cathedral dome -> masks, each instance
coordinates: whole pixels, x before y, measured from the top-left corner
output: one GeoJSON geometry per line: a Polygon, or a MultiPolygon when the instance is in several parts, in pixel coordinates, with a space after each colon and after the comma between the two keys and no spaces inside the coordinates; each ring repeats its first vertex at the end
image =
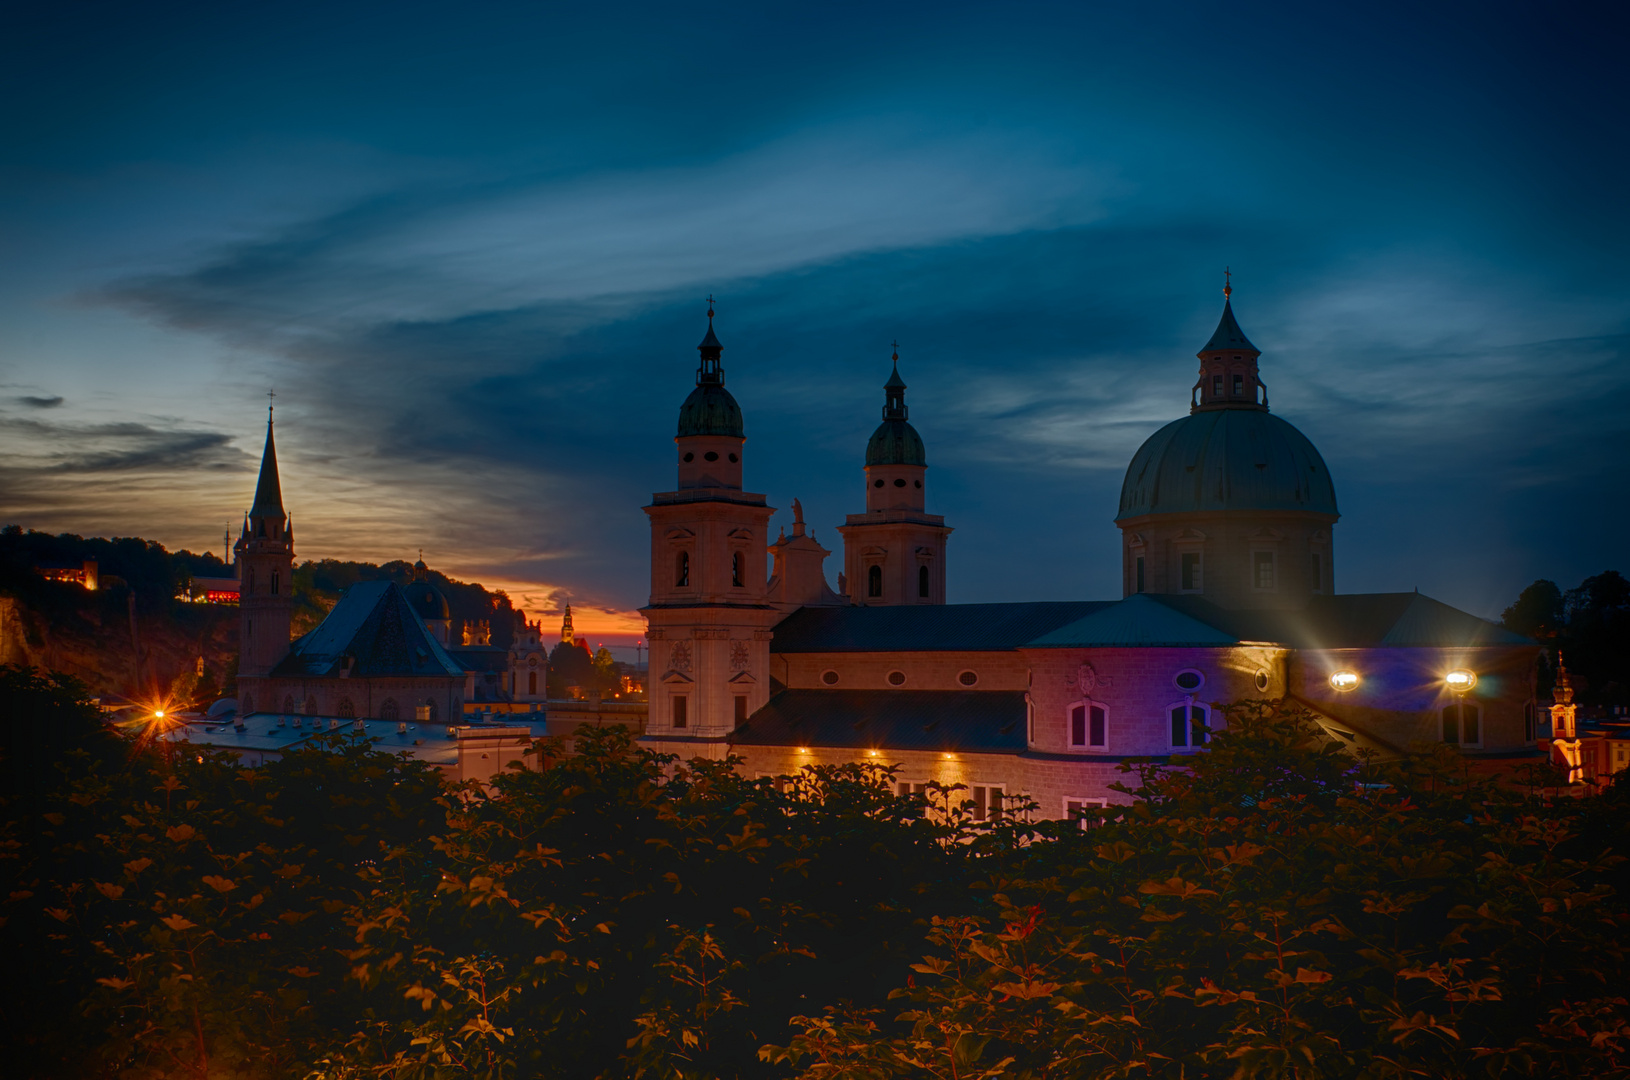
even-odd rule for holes
{"type": "Polygon", "coordinates": [[[867,444],[865,466],[898,465],[926,466],[926,454],[923,441],[913,426],[905,420],[885,420],[879,425],[867,444]]]}
{"type": "Polygon", "coordinates": [[[450,608],[445,597],[428,579],[426,566],[422,559],[415,564],[415,579],[403,588],[403,595],[416,615],[423,621],[446,620],[451,619],[450,608]]]}
{"type": "Polygon", "coordinates": [[[1166,425],[1149,437],[1134,456],[1123,481],[1117,521],[1144,515],[1214,511],[1303,511],[1338,516],[1333,481],[1315,445],[1290,423],[1268,412],[1251,409],[1218,409],[1196,412],[1166,425]]]}
{"type": "Polygon", "coordinates": [[[721,383],[704,382],[694,388],[681,407],[677,433],[678,437],[705,435],[744,438],[744,430],[742,412],[737,402],[721,383]]]}

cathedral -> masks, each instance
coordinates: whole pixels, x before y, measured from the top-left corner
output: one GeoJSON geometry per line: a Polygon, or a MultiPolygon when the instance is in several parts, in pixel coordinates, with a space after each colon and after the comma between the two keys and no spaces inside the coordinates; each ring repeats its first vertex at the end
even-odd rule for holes
{"type": "Polygon", "coordinates": [[[1111,790],[1128,758],[1175,760],[1202,750],[1224,721],[1219,705],[1247,699],[1286,699],[1306,706],[1341,744],[1387,757],[1439,740],[1473,756],[1527,755],[1536,752],[1535,642],[1418,593],[1343,594],[1336,591],[1336,490],[1321,454],[1295,426],[1271,412],[1257,350],[1236,321],[1228,287],[1219,325],[1201,350],[1188,413],[1148,436],[1127,468],[1115,521],[1121,533],[1122,595],[1119,599],[946,605],[950,525],[928,510],[928,450],[910,418],[897,358],[886,384],[880,424],[864,448],[864,508],[838,527],[844,548],[835,591],[825,576],[826,551],[809,533],[795,499],[792,534],[769,539],[767,497],[744,490],[745,428],[742,410],[728,389],[711,304],[693,389],[680,408],[675,445],[676,484],[644,507],[650,523],[650,711],[643,744],[684,757],[738,755],[750,775],[783,776],[811,764],[862,761],[896,764],[900,791],[919,791],[931,781],[966,785],[977,818],[998,814],[1021,798],[1056,819],[1127,797],[1111,790]]]}

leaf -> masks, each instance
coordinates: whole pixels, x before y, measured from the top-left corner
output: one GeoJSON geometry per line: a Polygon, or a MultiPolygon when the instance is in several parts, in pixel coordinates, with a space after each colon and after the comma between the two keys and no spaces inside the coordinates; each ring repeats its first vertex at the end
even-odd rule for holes
{"type": "Polygon", "coordinates": [[[153,860],[146,858],[140,858],[125,863],[123,867],[127,873],[134,877],[153,864],[153,860]]]}
{"type": "Polygon", "coordinates": [[[110,883],[96,882],[95,887],[97,891],[109,899],[115,900],[119,899],[124,891],[122,887],[110,883]]]}
{"type": "Polygon", "coordinates": [[[1326,972],[1310,969],[1304,967],[1298,969],[1294,982],[1316,984],[1330,981],[1334,977],[1326,972]]]}
{"type": "Polygon", "coordinates": [[[207,875],[202,878],[203,882],[218,892],[223,893],[229,892],[237,887],[234,881],[215,875],[207,875]]]}
{"type": "Polygon", "coordinates": [[[107,986],[117,991],[124,991],[135,985],[134,981],[114,977],[112,978],[100,978],[96,979],[96,983],[107,986]]]}
{"type": "Polygon", "coordinates": [[[51,917],[61,922],[66,922],[71,916],[67,910],[55,908],[47,908],[46,913],[51,917]]]}
{"type": "Polygon", "coordinates": [[[161,920],[165,925],[178,932],[193,928],[197,925],[183,916],[178,914],[174,914],[161,920]]]}
{"type": "Polygon", "coordinates": [[[1145,882],[1139,886],[1139,893],[1158,895],[1174,895],[1184,900],[1194,896],[1213,896],[1218,895],[1215,891],[1202,888],[1175,876],[1164,882],[1145,882]]]}
{"type": "Polygon", "coordinates": [[[320,974],[302,965],[286,969],[288,973],[300,978],[310,978],[320,974]]]}
{"type": "Polygon", "coordinates": [[[173,842],[183,843],[191,839],[197,834],[193,826],[182,824],[166,829],[165,836],[173,842]]]}

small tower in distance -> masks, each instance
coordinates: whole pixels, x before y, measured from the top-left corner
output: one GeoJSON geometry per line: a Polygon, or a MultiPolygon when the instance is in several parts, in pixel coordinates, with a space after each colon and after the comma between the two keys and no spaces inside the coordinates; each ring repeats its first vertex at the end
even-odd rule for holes
{"type": "Polygon", "coordinates": [[[235,551],[240,587],[240,680],[267,676],[286,655],[291,644],[293,537],[292,525],[281,501],[280,481],[275,448],[273,416],[269,407],[266,440],[253,504],[247,515],[235,551]]]}
{"type": "Polygon", "coordinates": [[[571,608],[569,602],[565,606],[560,638],[561,642],[569,644],[574,643],[574,632],[571,608]]]}
{"type": "Polygon", "coordinates": [[[894,351],[892,374],[886,383],[882,422],[868,441],[865,460],[866,513],[848,515],[839,530],[844,540],[845,581],[852,603],[864,606],[915,604],[942,604],[946,603],[946,541],[952,529],[944,525],[944,517],[926,513],[926,453],[922,439],[910,422],[905,397],[907,386],[898,371],[898,351],[894,351]]]}

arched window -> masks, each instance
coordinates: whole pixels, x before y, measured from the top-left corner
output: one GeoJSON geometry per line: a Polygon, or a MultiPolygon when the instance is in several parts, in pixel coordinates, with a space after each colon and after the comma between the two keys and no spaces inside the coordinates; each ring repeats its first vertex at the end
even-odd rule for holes
{"type": "Polygon", "coordinates": [[[1480,728],[1480,713],[1478,705],[1468,702],[1457,702],[1445,707],[1442,712],[1442,737],[1445,742],[1472,746],[1479,745],[1481,741],[1480,728]]]}
{"type": "Polygon", "coordinates": [[[1073,749],[1103,749],[1107,747],[1107,711],[1104,705],[1090,701],[1080,701],[1070,704],[1068,712],[1069,727],[1068,734],[1068,745],[1073,749]]]}
{"type": "Polygon", "coordinates": [[[1168,711],[1171,725],[1171,743],[1172,747],[1198,747],[1206,744],[1209,736],[1209,712],[1208,707],[1190,702],[1184,702],[1171,706],[1168,711]]]}
{"type": "Polygon", "coordinates": [[[277,571],[272,571],[270,579],[270,589],[271,595],[279,595],[279,575],[277,571]]]}
{"type": "Polygon", "coordinates": [[[254,593],[256,584],[256,576],[254,568],[250,568],[248,572],[248,592],[252,594],[254,593]]]}
{"type": "Polygon", "coordinates": [[[537,693],[537,671],[530,671],[528,674],[528,692],[529,696],[535,696],[537,693]]]}
{"type": "Polygon", "coordinates": [[[336,708],[337,715],[341,718],[348,719],[353,719],[357,716],[352,701],[348,698],[342,698],[336,708]]]}
{"type": "Polygon", "coordinates": [[[732,555],[732,587],[741,587],[743,583],[742,576],[742,552],[734,552],[732,555]]]}
{"type": "Polygon", "coordinates": [[[381,720],[392,721],[398,720],[399,716],[399,707],[394,698],[387,698],[381,704],[379,708],[379,716],[381,720]]]}
{"type": "Polygon", "coordinates": [[[928,566],[924,565],[919,567],[918,581],[919,595],[920,598],[929,598],[930,594],[930,575],[928,566]]]}
{"type": "Polygon", "coordinates": [[[688,552],[682,551],[677,554],[676,560],[675,583],[676,587],[685,587],[689,586],[690,568],[690,561],[688,552]]]}
{"type": "Polygon", "coordinates": [[[318,705],[315,697],[308,695],[304,703],[303,710],[305,714],[309,716],[316,715],[318,711],[318,705]]]}
{"type": "Polygon", "coordinates": [[[286,695],[283,702],[283,707],[282,711],[286,714],[293,714],[297,712],[294,700],[291,695],[286,695]]]}
{"type": "Polygon", "coordinates": [[[868,568],[868,596],[874,598],[880,598],[882,594],[882,573],[880,565],[874,565],[868,568]]]}

